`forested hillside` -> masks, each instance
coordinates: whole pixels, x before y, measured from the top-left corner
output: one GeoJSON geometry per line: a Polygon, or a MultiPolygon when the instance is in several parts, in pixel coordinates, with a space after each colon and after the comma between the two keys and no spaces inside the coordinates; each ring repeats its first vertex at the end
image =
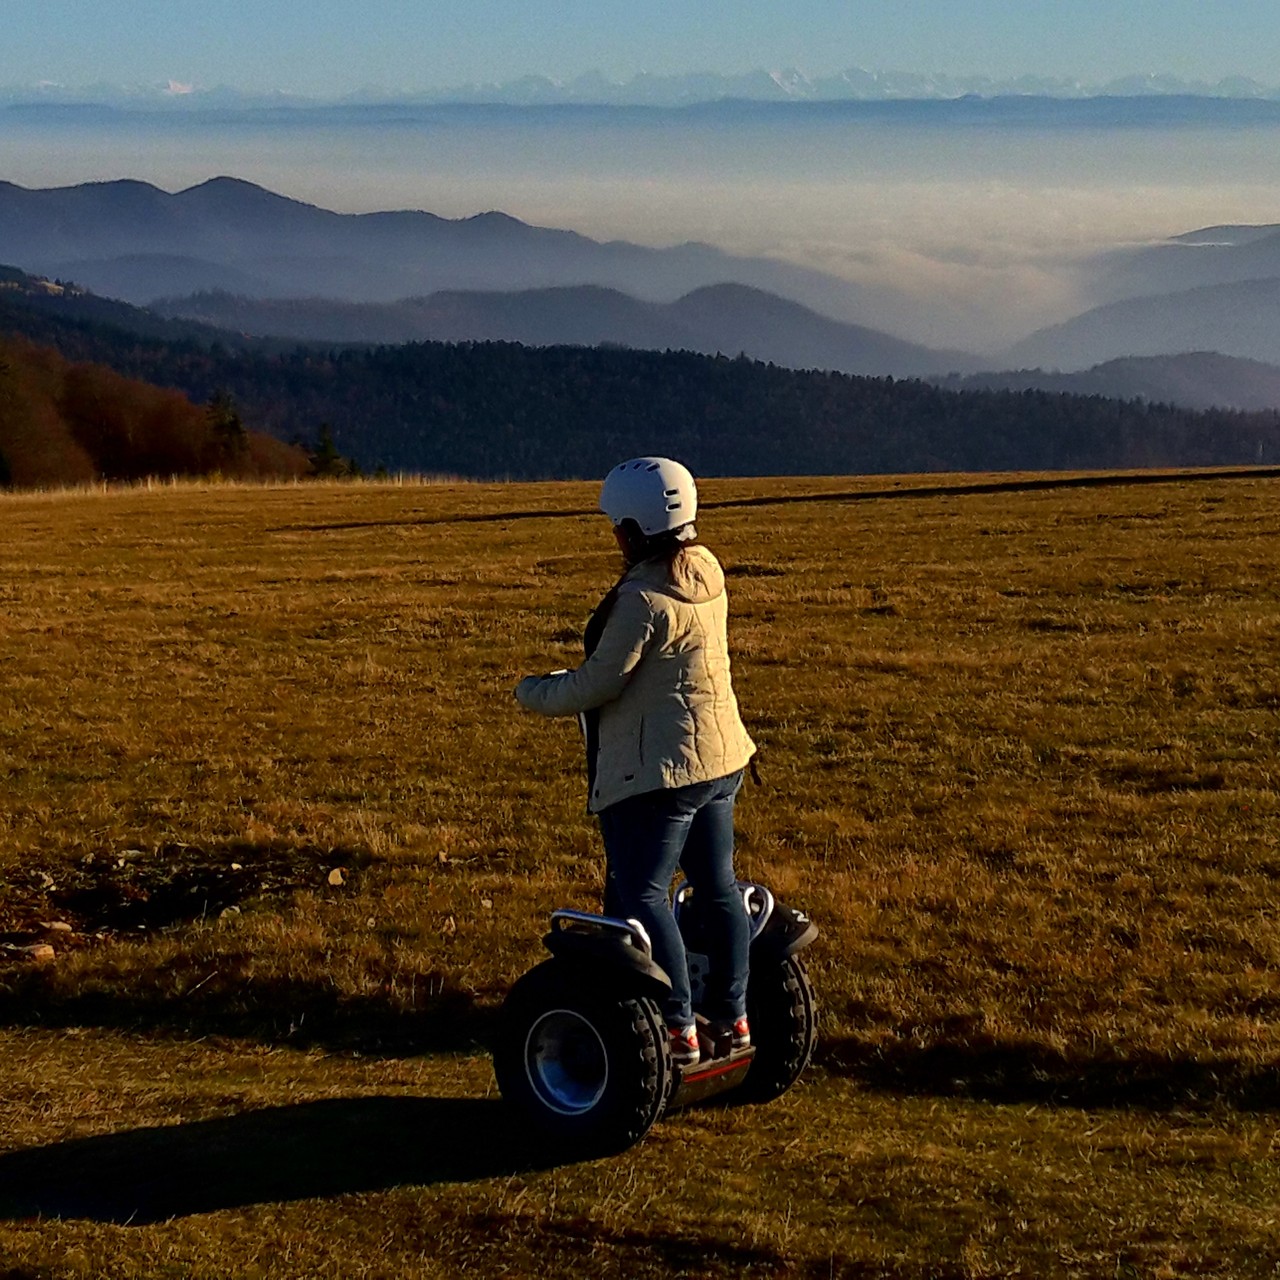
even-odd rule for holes
{"type": "Polygon", "coordinates": [[[57,347],[69,358],[101,362],[124,374],[180,390],[200,404],[228,391],[247,420],[284,440],[315,441],[327,425],[337,448],[364,468],[442,472],[472,476],[565,477],[598,475],[622,455],[651,451],[678,454],[701,474],[851,474],[944,470],[1069,469],[1250,464],[1280,457],[1280,418],[1275,413],[1195,412],[1164,405],[1033,391],[947,391],[921,382],[786,370],[740,358],[579,347],[528,348],[512,344],[423,344],[370,348],[234,346],[202,335],[164,341],[80,315],[71,305],[34,309],[12,290],[0,293],[0,333],[12,328],[57,347]]]}
{"type": "Polygon", "coordinates": [[[1246,463],[1276,456],[1280,448],[1278,416],[1190,412],[1163,406],[1036,392],[949,393],[920,382],[795,373],[744,359],[567,347],[537,350],[504,344],[421,344],[367,351],[301,352],[264,358],[187,359],[183,375],[198,392],[217,382],[230,386],[261,421],[284,434],[309,431],[320,420],[331,422],[338,447],[364,464],[490,476],[595,476],[626,454],[652,452],[678,454],[700,473],[730,475],[884,473],[941,470],[1061,469],[1246,463]]]}
{"type": "Polygon", "coordinates": [[[81,483],[101,479],[128,480],[146,476],[195,475],[216,472],[237,478],[305,474],[311,465],[305,452],[245,426],[233,400],[223,392],[200,408],[179,391],[149,385],[100,365],[69,362],[55,350],[18,338],[0,336],[0,486],[45,486],[81,483]]]}

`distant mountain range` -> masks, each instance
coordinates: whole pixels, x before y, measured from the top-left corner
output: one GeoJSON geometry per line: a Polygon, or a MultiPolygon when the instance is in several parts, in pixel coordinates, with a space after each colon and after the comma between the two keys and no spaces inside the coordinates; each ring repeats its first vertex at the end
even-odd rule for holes
{"type": "Polygon", "coordinates": [[[1004,352],[1003,364],[1016,368],[1039,366],[1070,371],[1121,358],[1210,351],[1251,360],[1280,363],[1280,276],[1204,286],[1180,292],[1130,298],[1093,309],[1061,324],[1038,331],[1004,352]]]}
{"type": "Polygon", "coordinates": [[[935,380],[939,386],[959,390],[1039,391],[1186,406],[1195,409],[1221,408],[1247,412],[1271,410],[1280,407],[1280,366],[1208,352],[1190,352],[1182,354],[1115,359],[1078,372],[1064,373],[1035,369],[953,376],[935,380]]]}
{"type": "Polygon", "coordinates": [[[1104,255],[1095,266],[1104,288],[1122,297],[1021,340],[996,360],[916,345],[848,318],[870,308],[856,285],[777,261],[736,257],[699,243],[655,249],[526,224],[497,212],[456,220],[414,211],[344,215],[299,202],[232,178],[218,178],[172,195],[143,182],[119,181],[39,191],[0,182],[0,257],[38,276],[75,282],[82,289],[41,305],[72,307],[85,318],[133,303],[108,321],[147,336],[243,344],[251,337],[330,344],[505,340],[532,346],[601,345],[750,357],[790,368],[935,379],[953,387],[981,374],[984,386],[1033,386],[1195,406],[1260,407],[1280,404],[1273,379],[1258,363],[1280,364],[1280,226],[1205,227],[1158,246],[1104,255]],[[1072,384],[1059,374],[1092,371],[1072,384]]]}
{"type": "Polygon", "coordinates": [[[978,361],[965,353],[935,351],[867,328],[834,321],[796,303],[742,284],[707,285],[670,303],[647,303],[615,290],[586,286],[511,292],[445,292],[388,304],[365,304],[320,300],[259,300],[217,292],[159,301],[151,309],[166,318],[190,319],[247,334],[344,343],[399,343],[411,341],[509,341],[531,346],[602,345],[746,356],[790,368],[812,368],[860,374],[912,377],[976,368],[978,361]]]}
{"type": "MultiPolygon", "coordinates": [[[[1104,253],[1092,261],[1088,292],[1099,304],[1064,322],[1041,329],[1003,351],[999,363],[1008,368],[1040,367],[1071,372],[1128,357],[1157,357],[1193,352],[1212,352],[1280,365],[1280,224],[1212,226],[1189,232],[1159,244],[1104,253]]],[[[1253,391],[1242,389],[1245,403],[1253,391]]]]}
{"type": "Polygon", "coordinates": [[[216,343],[232,347],[249,345],[243,335],[188,320],[166,318],[152,311],[116,299],[101,297],[72,283],[63,283],[32,275],[13,266],[0,265],[0,331],[10,331],[61,347],[66,345],[51,337],[48,327],[41,324],[41,317],[47,317],[50,325],[86,329],[96,326],[107,326],[123,334],[175,343],[216,343]]]}
{"type": "Polygon", "coordinates": [[[496,211],[454,221],[418,210],[344,215],[281,196],[244,181],[222,176],[172,195],[146,183],[125,180],[49,189],[30,189],[0,181],[0,259],[47,277],[71,280],[98,293],[141,304],[182,293],[217,290],[260,298],[333,298],[361,302],[387,302],[449,290],[519,290],[590,284],[615,289],[648,301],[672,301],[701,286],[733,282],[780,295],[842,319],[854,320],[871,305],[865,289],[832,276],[772,259],[738,257],[697,242],[657,249],[621,241],[599,242],[574,232],[533,226],[496,211]]]}
{"type": "Polygon", "coordinates": [[[141,182],[122,181],[36,191],[0,182],[0,243],[7,258],[27,270],[140,305],[167,296],[161,311],[252,333],[338,341],[394,342],[421,339],[504,339],[538,344],[615,342],[623,345],[748,354],[787,365],[906,376],[974,370],[980,363],[958,352],[934,351],[868,328],[836,321],[790,300],[815,299],[837,314],[862,308],[865,299],[856,285],[774,260],[740,258],[698,243],[657,250],[620,241],[601,243],[573,232],[536,227],[496,212],[453,221],[420,211],[342,215],[289,199],[237,179],[218,178],[173,195],[141,182]]]}
{"type": "Polygon", "coordinates": [[[432,90],[392,93],[379,89],[326,97],[247,92],[224,86],[207,88],[178,84],[64,86],[48,83],[0,87],[0,104],[88,103],[183,110],[333,104],[437,103],[681,105],[732,99],[754,101],[827,101],[942,100],[971,96],[1030,96],[1060,98],[1153,96],[1193,96],[1245,99],[1280,98],[1280,89],[1243,76],[1210,81],[1190,80],[1167,74],[1137,73],[1102,81],[1029,75],[1004,78],[851,68],[829,75],[809,75],[795,68],[757,69],[738,74],[704,72],[662,75],[646,73],[615,80],[594,71],[564,80],[533,74],[506,81],[480,82],[432,90]]]}
{"type": "Polygon", "coordinates": [[[1280,225],[1208,227],[1177,236],[1158,244],[1102,254],[1096,261],[1097,280],[1092,289],[1103,303],[1138,297],[1177,293],[1197,288],[1248,281],[1280,278],[1280,225]]]}
{"type": "MultiPolygon", "coordinates": [[[[859,331],[741,286],[715,286],[692,294],[669,307],[644,304],[620,294],[588,287],[517,294],[458,294],[384,306],[303,301],[265,302],[215,295],[186,300],[168,315],[0,266],[0,327],[55,345],[77,359],[103,359],[92,335],[103,329],[186,348],[214,346],[269,354],[290,352],[301,342],[328,348],[345,342],[330,325],[368,325],[358,346],[379,341],[371,316],[394,326],[438,324],[436,340],[509,340],[532,346],[560,344],[645,347],[647,337],[659,350],[682,345],[673,341],[679,329],[685,335],[684,349],[694,350],[698,324],[722,324],[718,350],[736,355],[756,342],[772,345],[776,357],[787,332],[778,322],[797,318],[816,329],[819,342],[832,342],[829,368],[856,355],[869,364],[883,335],[871,334],[862,347],[849,345],[859,331]],[[743,304],[733,335],[720,300],[743,304]],[[614,325],[610,332],[630,338],[604,338],[580,325],[614,325]],[[290,331],[290,337],[261,336],[290,331]],[[586,315],[577,309],[586,298],[586,315]]],[[[1204,352],[1115,360],[1081,372],[1063,373],[1039,369],[932,376],[927,380],[952,390],[1040,391],[1179,405],[1194,409],[1221,408],[1256,411],[1280,407],[1280,368],[1269,364],[1204,352]]],[[[901,358],[904,352],[891,346],[887,354],[901,358]]],[[[125,366],[131,372],[147,374],[145,367],[125,366]]]]}

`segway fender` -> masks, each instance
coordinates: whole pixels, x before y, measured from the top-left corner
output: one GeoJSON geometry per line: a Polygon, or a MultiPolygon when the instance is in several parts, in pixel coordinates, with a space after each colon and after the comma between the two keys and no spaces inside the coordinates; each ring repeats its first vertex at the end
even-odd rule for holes
{"type": "Polygon", "coordinates": [[[632,992],[661,1001],[670,993],[671,981],[664,969],[653,960],[649,936],[637,921],[563,910],[552,913],[552,930],[542,939],[546,948],[556,958],[573,965],[581,978],[612,986],[622,982],[632,992]]]}
{"type": "Polygon", "coordinates": [[[766,921],[751,939],[751,953],[781,959],[793,955],[811,944],[818,936],[817,925],[803,912],[789,907],[775,901],[766,921]]]}

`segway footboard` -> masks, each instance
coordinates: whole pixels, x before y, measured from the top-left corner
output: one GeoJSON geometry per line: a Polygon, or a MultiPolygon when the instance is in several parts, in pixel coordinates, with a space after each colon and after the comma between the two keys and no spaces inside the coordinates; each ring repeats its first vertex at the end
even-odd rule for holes
{"type": "MultiPolygon", "coordinates": [[[[741,1100],[765,1102],[785,1092],[808,1066],[816,1044],[817,1010],[813,988],[799,953],[817,938],[819,930],[807,914],[777,901],[771,891],[759,883],[740,881],[738,885],[749,924],[749,971],[747,1005],[754,1047],[730,1056],[727,1045],[711,1047],[710,1056],[678,1088],[671,1106],[680,1106],[742,1084],[741,1100]],[[695,1084],[704,1071],[722,1073],[708,1076],[705,1084],[695,1084]]],[[[710,964],[704,951],[708,925],[699,912],[692,888],[682,884],[675,895],[675,914],[687,947],[690,976],[696,1005],[703,999],[710,964]]]]}
{"type": "Polygon", "coordinates": [[[753,1047],[717,1052],[713,1045],[707,1054],[708,1037],[701,1033],[701,1024],[706,1021],[700,1018],[700,1041],[704,1047],[704,1056],[697,1066],[687,1070],[677,1069],[675,1087],[666,1111],[674,1111],[703,1101],[743,1085],[756,1052],[753,1047]]]}

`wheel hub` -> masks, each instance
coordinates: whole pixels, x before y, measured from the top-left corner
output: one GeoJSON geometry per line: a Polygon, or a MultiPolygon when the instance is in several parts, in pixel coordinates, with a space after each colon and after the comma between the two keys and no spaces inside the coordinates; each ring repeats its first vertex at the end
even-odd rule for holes
{"type": "Polygon", "coordinates": [[[524,1065],[529,1084],[543,1105],[560,1115],[575,1116],[587,1113],[601,1101],[608,1083],[608,1055],[600,1034],[588,1019],[576,1011],[562,1008],[546,1011],[530,1027],[525,1044],[524,1065]]]}

